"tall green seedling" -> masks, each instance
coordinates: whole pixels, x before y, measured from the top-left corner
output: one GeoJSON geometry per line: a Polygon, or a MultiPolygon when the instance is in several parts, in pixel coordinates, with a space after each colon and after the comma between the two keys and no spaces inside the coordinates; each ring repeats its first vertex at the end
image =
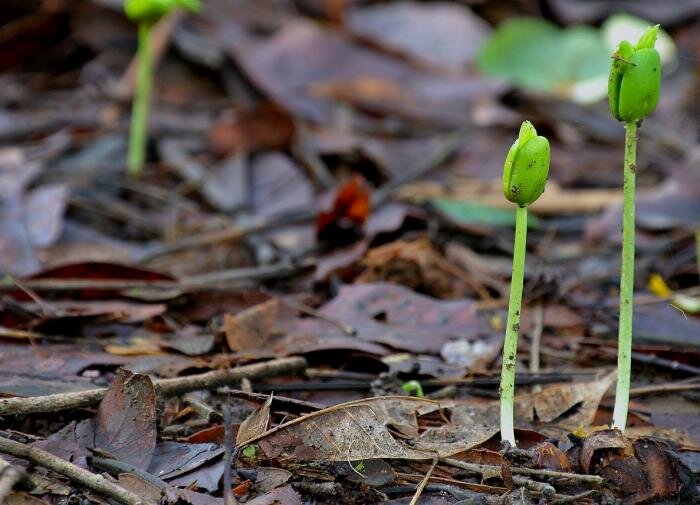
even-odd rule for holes
{"type": "Polygon", "coordinates": [[[124,9],[128,18],[137,23],[138,27],[137,72],[137,82],[133,101],[127,160],[129,174],[133,176],[140,175],[145,161],[148,133],[148,122],[154,67],[152,49],[152,28],[160,19],[177,7],[182,7],[190,11],[198,11],[200,7],[199,0],[124,0],[124,9]]]}
{"type": "Polygon", "coordinates": [[[612,56],[608,90],[610,109],[615,118],[625,123],[626,135],[624,158],[621,278],[620,283],[620,305],[618,343],[618,378],[613,419],[613,427],[624,431],[627,419],[631,371],[635,242],[635,185],[637,130],[643,119],[655,109],[660,96],[661,74],[661,66],[659,52],[654,48],[659,28],[659,24],[648,29],[634,47],[629,41],[622,41],[612,56]]]}
{"type": "Polygon", "coordinates": [[[500,407],[501,437],[503,441],[508,441],[512,446],[516,446],[513,420],[516,355],[519,332],[524,274],[528,210],[528,206],[537,200],[544,191],[548,176],[550,161],[550,148],[548,140],[542,136],[538,136],[534,126],[528,121],[524,121],[521,126],[518,138],[511,147],[504,162],[503,183],[503,190],[505,198],[516,205],[516,220],[512,275],[509,302],[508,318],[504,339],[500,393],[500,407]]]}

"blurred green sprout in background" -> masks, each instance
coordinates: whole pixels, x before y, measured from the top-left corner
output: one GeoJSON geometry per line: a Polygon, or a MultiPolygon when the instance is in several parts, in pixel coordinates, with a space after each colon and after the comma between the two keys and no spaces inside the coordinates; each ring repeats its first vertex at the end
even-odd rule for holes
{"type": "MultiPolygon", "coordinates": [[[[580,103],[593,103],[607,96],[608,75],[610,66],[610,55],[621,41],[638,39],[652,23],[627,14],[617,14],[607,19],[600,28],[580,25],[562,28],[546,20],[535,18],[516,18],[506,21],[497,28],[481,49],[477,59],[478,66],[486,74],[505,79],[515,86],[534,92],[553,95],[580,103]]],[[[672,66],[676,58],[676,48],[670,36],[660,29],[656,47],[660,54],[663,67],[672,66]]]]}

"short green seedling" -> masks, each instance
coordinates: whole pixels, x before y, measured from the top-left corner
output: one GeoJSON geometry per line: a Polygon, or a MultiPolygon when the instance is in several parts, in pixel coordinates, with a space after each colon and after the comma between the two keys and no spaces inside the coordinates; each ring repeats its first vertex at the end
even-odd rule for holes
{"type": "Polygon", "coordinates": [[[622,41],[612,56],[608,89],[610,109],[613,116],[620,121],[625,121],[626,135],[624,165],[623,202],[623,226],[618,347],[618,377],[612,427],[625,431],[630,387],[632,338],[634,269],[635,247],[635,179],[637,130],[643,118],[655,109],[660,96],[661,74],[660,55],[654,47],[659,28],[657,24],[645,32],[634,47],[629,41],[622,41]]]}
{"type": "Polygon", "coordinates": [[[133,102],[127,162],[129,173],[133,176],[139,176],[142,170],[145,160],[147,141],[147,130],[153,74],[154,70],[151,37],[152,29],[156,22],[177,7],[182,7],[190,11],[198,11],[200,6],[199,0],[124,0],[124,9],[127,17],[138,24],[138,62],[137,83],[133,102]]]}
{"type": "Polygon", "coordinates": [[[424,392],[422,386],[418,381],[414,380],[410,380],[402,384],[401,389],[409,395],[415,396],[419,398],[424,398],[424,392]]]}
{"type": "Polygon", "coordinates": [[[242,453],[242,455],[246,458],[250,459],[255,457],[256,455],[256,446],[254,445],[247,445],[243,448],[242,453]]]}
{"type": "Polygon", "coordinates": [[[513,263],[507,324],[504,339],[500,393],[500,401],[501,437],[503,441],[508,441],[512,446],[516,445],[514,432],[513,411],[515,371],[524,275],[527,226],[527,207],[538,199],[544,190],[548,176],[550,161],[550,148],[548,140],[542,136],[538,136],[534,126],[528,121],[524,121],[521,126],[518,138],[511,147],[504,163],[503,190],[505,198],[517,205],[513,263]]]}

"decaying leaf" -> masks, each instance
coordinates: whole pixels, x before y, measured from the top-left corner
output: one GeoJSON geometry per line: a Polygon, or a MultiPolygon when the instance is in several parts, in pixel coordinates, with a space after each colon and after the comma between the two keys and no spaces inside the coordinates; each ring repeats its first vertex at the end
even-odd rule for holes
{"type": "Polygon", "coordinates": [[[147,481],[133,474],[123,473],[118,475],[118,481],[121,486],[129,490],[144,500],[144,502],[149,503],[168,505],[223,505],[224,501],[222,498],[218,498],[186,489],[179,489],[175,487],[169,486],[162,489],[147,481]]]}
{"type": "Polygon", "coordinates": [[[596,432],[586,437],[568,452],[573,453],[578,451],[580,464],[585,472],[598,474],[604,477],[611,488],[622,496],[625,504],[635,505],[675,497],[691,500],[697,491],[693,473],[681,460],[666,441],[650,438],[630,439],[617,430],[605,430],[596,432]]]}
{"type": "Polygon", "coordinates": [[[224,328],[227,342],[229,347],[232,351],[239,352],[248,351],[265,347],[278,314],[279,304],[276,299],[271,299],[260,304],[244,310],[235,315],[224,314],[224,328]]]}
{"type": "Polygon", "coordinates": [[[147,376],[133,373],[121,368],[100,404],[94,418],[70,423],[44,440],[36,441],[34,445],[83,467],[87,467],[86,460],[90,449],[100,449],[137,468],[145,469],[151,461],[156,441],[156,397],[153,385],[147,376]]]}
{"type": "Polygon", "coordinates": [[[215,459],[219,458],[223,453],[223,448],[217,444],[187,444],[178,442],[164,441],[157,444],[153,453],[153,457],[147,471],[165,480],[172,479],[187,473],[215,459]]]}
{"type": "Polygon", "coordinates": [[[261,492],[266,492],[285,484],[293,475],[292,473],[284,469],[271,467],[257,467],[257,477],[255,483],[255,487],[261,492]]]}
{"type": "Polygon", "coordinates": [[[247,502],[248,505],[302,505],[301,497],[299,495],[291,486],[282,486],[274,489],[247,502]]]}
{"type": "Polygon", "coordinates": [[[147,376],[120,369],[117,377],[103,399],[94,418],[95,428],[94,446],[107,451],[122,461],[141,469],[146,469],[151,461],[156,442],[156,398],[153,384],[147,376]]]}
{"type": "Polygon", "coordinates": [[[430,427],[424,433],[418,434],[417,416],[437,411],[444,407],[439,402],[409,397],[376,397],[341,404],[304,416],[274,428],[246,443],[258,445],[267,457],[279,459],[330,461],[353,461],[377,458],[389,458],[418,460],[431,459],[436,455],[449,456],[470,448],[490,438],[498,429],[491,426],[469,425],[458,426],[446,421],[441,427],[430,427]],[[403,438],[396,438],[389,427],[412,434],[410,446],[403,438]]]}
{"type": "Polygon", "coordinates": [[[364,270],[357,278],[356,282],[367,283],[381,281],[401,284],[418,292],[425,293],[438,298],[456,298],[463,297],[469,293],[473,293],[475,284],[467,274],[458,267],[447,261],[433,246],[426,237],[412,241],[397,241],[369,250],[361,264],[364,270]]]}
{"type": "Polygon", "coordinates": [[[270,418],[270,408],[272,403],[273,397],[271,394],[264,404],[255,409],[241,424],[236,437],[236,445],[243,445],[249,441],[259,436],[267,430],[270,418]]]}
{"type": "MultiPolygon", "coordinates": [[[[343,323],[355,329],[359,339],[389,346],[396,349],[419,353],[438,354],[446,342],[460,338],[474,339],[478,334],[478,324],[475,308],[470,300],[439,301],[416,293],[404,287],[387,283],[344,285],[337,296],[319,310],[324,316],[343,323]]],[[[290,331],[292,335],[314,335],[324,339],[337,336],[346,337],[336,326],[314,319],[299,319],[290,331]]]]}
{"type": "Polygon", "coordinates": [[[474,15],[466,6],[444,2],[423,3],[412,1],[397,2],[373,5],[353,11],[349,20],[350,28],[356,33],[392,50],[401,52],[428,65],[439,65],[456,70],[462,69],[471,62],[477,50],[485,40],[489,29],[478,16],[474,15]]]}
{"type": "Polygon", "coordinates": [[[515,403],[515,414],[518,421],[532,423],[536,421],[544,423],[551,423],[557,420],[559,425],[572,427],[574,430],[580,426],[587,426],[592,423],[600,401],[605,393],[613,384],[617,376],[617,371],[612,371],[599,380],[583,383],[550,386],[537,393],[516,396],[515,403]]]}
{"type": "Polygon", "coordinates": [[[228,156],[235,153],[247,153],[262,149],[282,149],[288,146],[294,133],[294,126],[292,120],[287,113],[270,103],[266,103],[251,110],[243,110],[233,114],[228,112],[214,124],[209,134],[209,143],[214,154],[228,156]]]}
{"type": "Polygon", "coordinates": [[[15,492],[10,494],[6,499],[5,505],[47,505],[49,503],[39,498],[26,493],[15,492]]]}

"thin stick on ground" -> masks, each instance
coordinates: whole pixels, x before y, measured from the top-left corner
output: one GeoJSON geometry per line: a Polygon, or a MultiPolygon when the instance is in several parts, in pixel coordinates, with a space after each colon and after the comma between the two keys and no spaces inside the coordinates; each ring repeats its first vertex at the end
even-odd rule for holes
{"type": "Polygon", "coordinates": [[[207,420],[211,424],[215,424],[223,422],[222,414],[213,409],[204,403],[189,395],[184,397],[184,403],[192,409],[200,417],[207,420]]]}
{"type": "Polygon", "coordinates": [[[558,505],[570,503],[578,503],[586,499],[591,499],[599,492],[596,490],[590,490],[574,495],[569,496],[555,495],[553,498],[552,505],[558,505]]]}
{"type": "Polygon", "coordinates": [[[148,503],[135,494],[108,480],[100,475],[94,474],[39,448],[5,438],[0,436],[0,452],[12,455],[16,457],[28,460],[37,465],[51,470],[67,477],[76,483],[101,495],[112,499],[119,503],[126,505],[144,505],[148,503]]]}
{"type": "MultiPolygon", "coordinates": [[[[237,367],[232,369],[214,371],[183,377],[154,380],[154,387],[164,396],[174,396],[194,391],[215,389],[222,386],[235,384],[244,378],[255,379],[290,374],[303,370],[307,366],[306,359],[299,357],[289,357],[237,367]]],[[[55,412],[72,409],[88,407],[99,403],[107,392],[107,388],[100,388],[91,390],[34,397],[0,399],[0,416],[55,412]]]]}
{"type": "Polygon", "coordinates": [[[430,468],[418,486],[414,495],[409,505],[416,505],[425,487],[430,479],[435,468],[439,460],[436,456],[433,460],[430,468]]]}
{"type": "MultiPolygon", "coordinates": [[[[511,467],[510,469],[513,474],[536,476],[544,478],[551,478],[572,480],[586,482],[599,485],[603,483],[603,478],[599,476],[555,471],[543,469],[536,469],[520,467],[511,467]]],[[[441,458],[440,462],[459,468],[479,474],[486,472],[493,472],[495,471],[500,473],[502,467],[495,465],[489,465],[470,463],[451,458],[441,458]]]]}

